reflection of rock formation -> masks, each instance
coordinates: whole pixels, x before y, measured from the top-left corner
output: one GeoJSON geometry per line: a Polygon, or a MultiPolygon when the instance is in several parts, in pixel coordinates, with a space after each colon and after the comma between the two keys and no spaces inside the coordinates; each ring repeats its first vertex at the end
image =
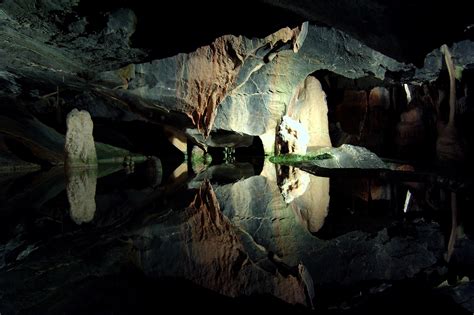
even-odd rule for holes
{"type": "Polygon", "coordinates": [[[279,187],[284,200],[293,211],[299,223],[310,232],[316,232],[321,228],[328,213],[329,201],[329,178],[314,176],[295,167],[289,166],[276,165],[276,176],[275,180],[279,187]]]}
{"type": "MultiPolygon", "coordinates": [[[[298,222],[294,214],[294,206],[311,205],[318,199],[317,195],[307,196],[317,190],[326,190],[324,185],[315,184],[319,179],[310,175],[311,181],[305,193],[288,205],[284,202],[277,184],[274,164],[267,163],[262,173],[228,185],[216,184],[212,188],[205,180],[199,190],[177,190],[163,203],[165,191],[146,189],[142,192],[114,189],[110,193],[110,199],[123,198],[124,202],[111,204],[109,208],[119,209],[116,214],[109,212],[102,225],[97,224],[102,219],[97,214],[94,220],[94,229],[76,229],[78,233],[54,233],[47,224],[41,231],[35,226],[34,235],[47,230],[45,239],[40,242],[25,231],[31,217],[17,228],[6,230],[10,242],[0,244],[0,252],[8,253],[5,267],[0,269],[0,309],[5,310],[4,305],[12,305],[8,309],[37,314],[51,314],[55,306],[66,305],[65,292],[76,296],[83,304],[84,282],[95,288],[108,287],[107,279],[114,283],[112,289],[123,291],[112,275],[128,273],[130,262],[136,264],[150,277],[157,278],[154,282],[164,283],[162,277],[167,277],[176,291],[185,290],[182,279],[229,296],[260,294],[275,296],[289,302],[305,302],[303,286],[309,296],[313,296],[313,284],[316,294],[329,288],[337,290],[359,288],[369,283],[375,284],[430,275],[438,267],[445,249],[445,243],[439,224],[420,221],[413,223],[405,222],[393,228],[364,232],[358,229],[351,229],[336,237],[324,240],[314,236],[298,222]],[[32,307],[41,306],[40,311],[32,307]]],[[[465,261],[466,267],[472,265],[472,256],[461,257],[471,251],[461,250],[461,246],[473,246],[466,238],[457,241],[452,261],[465,261]]],[[[155,291],[144,285],[152,299],[157,296],[155,291]]],[[[140,278],[127,274],[125,280],[140,278]]],[[[324,305],[323,297],[319,295],[315,298],[324,305]]],[[[96,310],[88,304],[89,313],[96,310]]],[[[231,305],[235,305],[233,300],[226,299],[231,305]]],[[[109,182],[118,182],[114,176],[109,182]]],[[[305,224],[311,228],[315,223],[305,224]]]]}
{"type": "Polygon", "coordinates": [[[146,169],[145,177],[150,187],[156,187],[160,185],[162,180],[162,165],[161,160],[155,157],[150,157],[144,162],[146,167],[145,171],[146,169]]]}
{"type": "Polygon", "coordinates": [[[93,220],[96,209],[95,197],[97,178],[97,169],[93,168],[86,168],[84,169],[70,169],[66,171],[67,180],[66,185],[66,190],[70,208],[70,215],[73,221],[77,224],[87,223],[93,220]]]}
{"type": "Polygon", "coordinates": [[[327,212],[327,204],[324,208],[317,200],[317,191],[311,193],[308,189],[312,189],[325,191],[325,187],[318,187],[319,180],[315,176],[308,174],[309,178],[308,188],[303,195],[295,198],[289,206],[283,197],[277,181],[278,178],[284,179],[280,174],[289,170],[277,170],[272,163],[266,162],[261,175],[251,177],[233,184],[216,187],[216,194],[223,212],[234,224],[249,234],[254,242],[265,248],[268,252],[272,252],[279,256],[286,265],[297,266],[302,257],[299,251],[303,246],[310,248],[318,243],[317,239],[313,239],[307,228],[317,224],[311,223],[317,217],[325,217],[327,212]],[[323,208],[322,215],[316,212],[323,208]],[[309,198],[304,196],[310,192],[309,198]]]}
{"type": "Polygon", "coordinates": [[[282,195],[284,199],[287,204],[292,202],[296,198],[304,194],[310,182],[309,174],[294,167],[289,166],[277,166],[279,169],[278,175],[279,177],[277,181],[279,185],[282,195]]]}
{"type": "Polygon", "coordinates": [[[65,144],[66,166],[78,166],[97,165],[97,156],[93,137],[92,133],[93,129],[93,123],[90,114],[86,111],[78,111],[77,109],[73,109],[68,115],[66,120],[67,126],[67,130],[65,144]]]}
{"type": "Polygon", "coordinates": [[[307,173],[303,172],[308,178],[309,182],[305,192],[294,200],[290,205],[294,211],[298,219],[310,232],[315,233],[321,229],[328,212],[330,198],[329,191],[329,186],[330,178],[314,176],[307,173]]]}
{"type": "Polygon", "coordinates": [[[145,238],[153,240],[153,245],[142,249],[140,253],[140,265],[146,274],[154,277],[169,276],[186,278],[197,284],[225,295],[234,297],[242,295],[261,294],[269,294],[291,303],[306,303],[303,282],[297,273],[286,275],[280,273],[277,266],[272,263],[258,245],[250,240],[246,240],[246,234],[240,235],[239,231],[222,213],[212,186],[206,180],[198,191],[193,201],[186,210],[178,214],[181,218],[178,225],[167,223],[156,224],[148,227],[141,233],[145,238]]]}
{"type": "Polygon", "coordinates": [[[308,233],[320,229],[327,211],[328,196],[322,191],[329,191],[329,179],[311,176],[310,184],[304,194],[296,199],[289,205],[284,202],[277,184],[274,166],[266,164],[261,176],[255,176],[236,183],[215,188],[217,197],[225,215],[231,220],[232,224],[244,230],[253,241],[269,252],[276,253],[281,261],[290,266],[295,266],[302,262],[311,276],[316,287],[327,284],[351,285],[359,281],[410,278],[426,268],[436,263],[437,259],[441,258],[444,250],[443,239],[437,224],[423,224],[402,229],[399,234],[391,235],[386,228],[371,234],[357,230],[349,232],[328,241],[324,241],[308,233]],[[296,209],[304,223],[304,228],[293,215],[296,209]]]}
{"type": "Polygon", "coordinates": [[[307,173],[295,167],[290,166],[276,165],[276,172],[265,172],[267,179],[278,184],[284,200],[293,211],[299,223],[309,231],[313,233],[319,231],[324,224],[324,220],[328,214],[329,200],[329,178],[316,176],[307,173]]]}

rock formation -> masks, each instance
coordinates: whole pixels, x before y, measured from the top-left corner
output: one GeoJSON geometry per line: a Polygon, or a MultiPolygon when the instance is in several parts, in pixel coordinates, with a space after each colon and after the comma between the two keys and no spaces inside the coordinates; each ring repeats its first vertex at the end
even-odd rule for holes
{"type": "Polygon", "coordinates": [[[312,165],[318,168],[338,170],[349,169],[359,169],[363,170],[372,169],[388,169],[387,165],[376,155],[365,148],[351,145],[345,144],[337,148],[321,149],[317,152],[321,154],[325,153],[330,155],[329,157],[324,159],[316,159],[312,160],[307,164],[312,165]]]}
{"type": "Polygon", "coordinates": [[[293,119],[300,122],[303,127],[307,130],[309,140],[307,145],[310,150],[319,147],[331,147],[331,140],[329,136],[328,109],[326,99],[326,93],[324,92],[320,83],[314,76],[308,76],[301,85],[296,88],[295,93],[290,101],[286,114],[293,119]]]}
{"type": "Polygon", "coordinates": [[[288,116],[284,115],[282,118],[281,124],[278,127],[278,132],[276,136],[276,146],[277,144],[276,153],[279,154],[288,154],[286,153],[303,155],[306,154],[307,149],[310,138],[308,132],[302,123],[294,120],[288,116]]]}
{"type": "Polygon", "coordinates": [[[449,121],[445,126],[441,126],[438,131],[439,135],[437,140],[436,147],[438,157],[441,161],[454,162],[461,162],[465,160],[465,150],[463,147],[461,137],[458,133],[457,127],[455,125],[456,83],[455,74],[455,70],[451,54],[447,46],[443,45],[441,49],[445,57],[445,61],[448,69],[450,81],[449,106],[449,121]]]}
{"type": "Polygon", "coordinates": [[[79,111],[75,109],[68,114],[66,124],[67,122],[67,129],[65,145],[65,163],[66,167],[93,167],[97,165],[97,157],[94,140],[92,135],[93,127],[93,123],[89,113],[86,111],[79,111]]]}

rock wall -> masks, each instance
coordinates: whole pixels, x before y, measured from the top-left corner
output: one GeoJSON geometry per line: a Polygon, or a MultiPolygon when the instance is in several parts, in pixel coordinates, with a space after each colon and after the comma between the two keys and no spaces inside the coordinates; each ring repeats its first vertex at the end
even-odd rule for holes
{"type": "Polygon", "coordinates": [[[329,136],[328,112],[328,108],[326,100],[326,95],[319,81],[314,76],[308,76],[300,86],[298,86],[288,106],[287,115],[301,123],[305,127],[308,132],[309,137],[309,141],[307,145],[310,148],[327,147],[331,147],[331,140],[329,136]]]}

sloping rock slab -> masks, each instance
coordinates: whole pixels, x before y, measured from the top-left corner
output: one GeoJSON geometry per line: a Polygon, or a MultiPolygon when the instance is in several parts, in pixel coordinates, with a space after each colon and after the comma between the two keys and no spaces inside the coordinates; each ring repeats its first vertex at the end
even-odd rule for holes
{"type": "Polygon", "coordinates": [[[365,148],[351,145],[345,144],[337,148],[327,148],[321,149],[316,153],[330,155],[330,158],[322,159],[316,159],[309,161],[301,162],[301,164],[294,165],[304,170],[317,175],[357,175],[368,175],[377,174],[381,172],[389,171],[388,166],[375,154],[365,148]]]}

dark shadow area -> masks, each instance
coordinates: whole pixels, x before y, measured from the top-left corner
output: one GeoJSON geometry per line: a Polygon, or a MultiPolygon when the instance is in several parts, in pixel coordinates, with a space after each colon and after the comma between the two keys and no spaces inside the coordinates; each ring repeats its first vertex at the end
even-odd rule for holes
{"type": "Polygon", "coordinates": [[[132,46],[149,50],[148,60],[167,57],[182,53],[189,53],[202,46],[208,45],[220,36],[230,34],[238,36],[243,35],[250,38],[257,37],[265,37],[283,27],[294,27],[305,21],[294,14],[259,1],[246,1],[230,4],[217,4],[212,1],[192,1],[188,2],[174,1],[168,2],[164,5],[144,0],[136,0],[102,1],[98,3],[94,1],[81,1],[78,10],[82,14],[91,16],[92,23],[98,29],[106,23],[104,13],[123,7],[132,9],[138,17],[136,30],[131,39],[132,46]]]}
{"type": "Polygon", "coordinates": [[[145,277],[142,273],[131,266],[129,266],[117,274],[99,278],[90,278],[75,284],[55,296],[50,298],[39,306],[21,313],[22,314],[48,314],[52,315],[69,314],[155,314],[161,310],[173,312],[200,312],[208,314],[220,314],[225,310],[229,313],[256,312],[288,312],[298,314],[308,314],[312,312],[302,306],[291,306],[271,296],[253,296],[234,298],[225,297],[186,280],[168,277],[155,279],[145,277]]]}

